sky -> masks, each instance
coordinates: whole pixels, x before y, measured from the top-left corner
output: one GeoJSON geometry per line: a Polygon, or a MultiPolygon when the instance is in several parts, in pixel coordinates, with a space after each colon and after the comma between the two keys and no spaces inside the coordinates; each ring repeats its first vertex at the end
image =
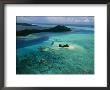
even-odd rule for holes
{"type": "Polygon", "coordinates": [[[93,25],[94,23],[94,16],[17,16],[16,18],[16,22],[19,23],[23,23],[38,24],[80,24],[89,25],[93,25]]]}

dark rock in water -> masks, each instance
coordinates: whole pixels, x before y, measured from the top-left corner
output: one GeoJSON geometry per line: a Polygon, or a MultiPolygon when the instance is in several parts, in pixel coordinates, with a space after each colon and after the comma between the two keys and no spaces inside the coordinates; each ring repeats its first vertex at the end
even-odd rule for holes
{"type": "Polygon", "coordinates": [[[59,47],[69,47],[69,45],[68,44],[64,45],[59,44],[59,47]]]}
{"type": "Polygon", "coordinates": [[[54,41],[52,41],[51,45],[55,44],[54,43],[54,41]]]}

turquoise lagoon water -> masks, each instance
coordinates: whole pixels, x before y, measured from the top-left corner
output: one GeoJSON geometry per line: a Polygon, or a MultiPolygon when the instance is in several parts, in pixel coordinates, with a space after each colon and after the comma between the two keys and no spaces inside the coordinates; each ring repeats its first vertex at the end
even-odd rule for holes
{"type": "Polygon", "coordinates": [[[90,33],[84,33],[80,32],[82,33],[62,33],[64,34],[58,33],[51,34],[47,33],[43,33],[48,36],[48,39],[44,39],[37,43],[33,45],[28,46],[21,48],[17,48],[16,53],[16,73],[19,74],[94,74],[94,32],[90,33]],[[71,47],[65,48],[59,48],[58,45],[60,44],[67,44],[71,47]],[[45,48],[45,50],[43,51],[40,50],[40,48],[45,48]],[[51,44],[54,40],[54,44],[53,45],[51,44]]]}

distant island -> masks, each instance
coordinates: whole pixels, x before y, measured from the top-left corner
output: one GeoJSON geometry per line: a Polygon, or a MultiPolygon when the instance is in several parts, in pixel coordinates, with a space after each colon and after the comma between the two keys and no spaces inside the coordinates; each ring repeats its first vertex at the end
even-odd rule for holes
{"type": "Polygon", "coordinates": [[[34,26],[32,24],[24,23],[16,23],[16,25],[28,26],[34,26]]]}
{"type": "MultiPolygon", "coordinates": [[[[25,29],[21,31],[17,31],[16,34],[18,36],[24,36],[34,33],[47,32],[64,32],[71,31],[71,29],[63,25],[57,25],[57,26],[47,29],[40,30],[36,29],[25,29]]],[[[28,25],[26,23],[24,24],[25,23],[21,23],[24,25],[28,25]]],[[[18,22],[18,24],[19,24],[19,23],[18,22]]]]}

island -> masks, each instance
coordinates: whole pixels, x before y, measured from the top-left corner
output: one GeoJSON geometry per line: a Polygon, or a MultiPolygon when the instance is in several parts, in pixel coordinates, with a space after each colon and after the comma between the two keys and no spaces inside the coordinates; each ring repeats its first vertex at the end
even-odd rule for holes
{"type": "Polygon", "coordinates": [[[16,36],[24,36],[34,33],[48,32],[66,32],[71,31],[71,29],[63,25],[57,25],[57,26],[47,29],[40,30],[36,29],[26,29],[19,31],[16,32],[16,36]]]}
{"type": "Polygon", "coordinates": [[[28,26],[32,26],[32,24],[26,23],[16,23],[16,25],[28,26]]]}

